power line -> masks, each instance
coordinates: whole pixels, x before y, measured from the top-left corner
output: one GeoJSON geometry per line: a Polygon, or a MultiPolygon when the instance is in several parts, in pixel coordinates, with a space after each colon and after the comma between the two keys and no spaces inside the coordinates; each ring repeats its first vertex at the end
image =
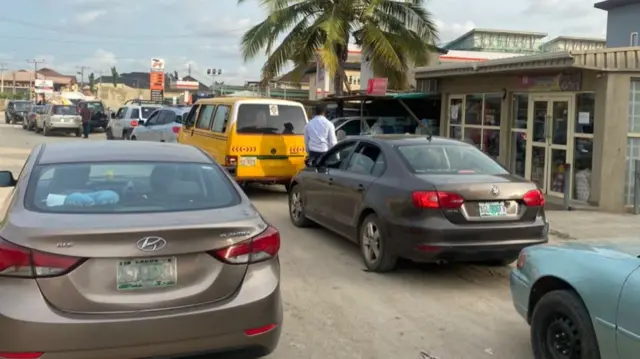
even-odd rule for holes
{"type": "MultiPolygon", "coordinates": [[[[38,65],[45,62],[46,61],[42,60],[30,59],[32,60],[27,60],[27,63],[35,65],[34,66],[34,73],[33,82],[31,85],[32,88],[35,87],[35,81],[37,78],[38,65]]],[[[30,95],[30,100],[32,100],[32,91],[29,91],[30,95]]]]}

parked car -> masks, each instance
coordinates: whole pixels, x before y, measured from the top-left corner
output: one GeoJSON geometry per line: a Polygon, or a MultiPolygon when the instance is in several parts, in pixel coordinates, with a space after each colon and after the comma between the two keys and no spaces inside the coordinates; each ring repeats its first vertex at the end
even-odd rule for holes
{"type": "Polygon", "coordinates": [[[24,122],[27,116],[28,111],[33,102],[29,101],[9,101],[9,102],[5,111],[5,124],[15,124],[19,122],[24,122]]]}
{"type": "Polygon", "coordinates": [[[435,137],[395,135],[349,137],[336,145],[311,166],[299,172],[292,181],[289,196],[290,218],[295,226],[304,227],[315,222],[359,244],[365,265],[371,271],[382,272],[392,270],[398,258],[404,258],[419,262],[477,261],[502,265],[514,261],[521,249],[530,245],[547,242],[548,223],[545,218],[543,193],[533,183],[511,174],[495,161],[473,146],[458,141],[435,137]]]}
{"type": "Polygon", "coordinates": [[[587,243],[580,241],[551,245],[529,247],[523,250],[511,275],[511,293],[516,311],[529,323],[533,354],[536,359],[556,358],[615,359],[637,358],[640,350],[640,313],[638,309],[640,302],[640,250],[637,239],[617,239],[608,243],[587,243]]]}
{"type": "Polygon", "coordinates": [[[45,136],[49,136],[56,132],[65,134],[72,133],[78,137],[82,137],[82,120],[77,108],[76,105],[47,104],[43,114],[37,117],[36,120],[35,133],[41,133],[45,136]]]}
{"type": "Polygon", "coordinates": [[[280,294],[279,232],[265,221],[243,192],[217,163],[196,147],[150,142],[63,141],[38,145],[28,158],[21,176],[17,180],[7,171],[0,172],[0,186],[14,188],[0,217],[0,328],[7,328],[0,337],[1,356],[13,358],[63,358],[67,359],[181,357],[233,350],[245,350],[257,357],[273,351],[279,340],[283,313],[280,294]]]}
{"type": "Polygon", "coordinates": [[[23,123],[22,128],[30,131],[34,129],[38,117],[43,115],[45,113],[46,107],[45,105],[35,105],[35,104],[30,106],[26,119],[23,123]]]}
{"type": "Polygon", "coordinates": [[[152,113],[144,124],[135,127],[131,135],[131,140],[138,140],[162,142],[177,142],[177,136],[181,129],[183,120],[190,110],[190,107],[168,107],[159,109],[152,113]]]}
{"type": "Polygon", "coordinates": [[[99,128],[106,130],[110,117],[109,113],[103,102],[99,100],[83,100],[76,103],[79,107],[86,104],[89,109],[91,113],[91,117],[89,125],[92,131],[99,128]]]}
{"type": "Polygon", "coordinates": [[[367,117],[354,116],[350,117],[341,117],[335,118],[331,120],[336,130],[336,135],[340,130],[344,131],[343,136],[358,136],[366,133],[370,131],[371,127],[378,121],[378,117],[367,117]]]}
{"type": "Polygon", "coordinates": [[[106,132],[107,139],[130,139],[133,128],[144,123],[147,118],[156,110],[163,107],[159,104],[134,100],[136,101],[129,101],[115,113],[111,113],[111,118],[107,125],[106,132]]]}

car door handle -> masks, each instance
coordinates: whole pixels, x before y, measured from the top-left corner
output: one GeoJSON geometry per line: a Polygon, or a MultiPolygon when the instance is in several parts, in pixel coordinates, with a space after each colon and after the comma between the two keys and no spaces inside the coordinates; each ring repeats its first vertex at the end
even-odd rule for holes
{"type": "Polygon", "coordinates": [[[333,178],[329,178],[328,181],[329,183],[327,184],[332,185],[333,183],[333,178]]]}

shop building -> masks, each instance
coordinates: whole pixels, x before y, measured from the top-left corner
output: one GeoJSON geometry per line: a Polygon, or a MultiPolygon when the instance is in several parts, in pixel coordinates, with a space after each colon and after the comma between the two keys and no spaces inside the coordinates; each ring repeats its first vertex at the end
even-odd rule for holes
{"type": "Polygon", "coordinates": [[[569,179],[571,200],[579,204],[594,206],[607,211],[622,212],[633,204],[634,168],[633,161],[640,158],[640,47],[548,53],[470,63],[452,63],[415,69],[417,89],[439,93],[442,99],[439,135],[472,142],[514,172],[537,183],[551,201],[563,199],[563,185],[565,177],[569,179]],[[571,165],[566,171],[565,163],[571,165]]]}

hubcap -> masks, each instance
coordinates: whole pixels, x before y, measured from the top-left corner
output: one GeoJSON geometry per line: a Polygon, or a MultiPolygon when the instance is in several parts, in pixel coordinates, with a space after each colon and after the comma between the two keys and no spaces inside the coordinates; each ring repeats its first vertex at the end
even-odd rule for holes
{"type": "Polygon", "coordinates": [[[290,198],[290,212],[293,219],[297,221],[301,219],[303,214],[303,211],[301,197],[299,192],[296,191],[291,193],[290,198]]]}
{"type": "Polygon", "coordinates": [[[579,333],[572,320],[563,315],[556,315],[550,322],[546,331],[546,348],[552,359],[577,359],[581,357],[580,350],[581,343],[579,333]]]}
{"type": "Polygon", "coordinates": [[[378,228],[374,223],[371,222],[367,223],[363,232],[362,239],[362,247],[363,253],[367,262],[372,263],[378,259],[380,255],[380,232],[378,228]]]}

